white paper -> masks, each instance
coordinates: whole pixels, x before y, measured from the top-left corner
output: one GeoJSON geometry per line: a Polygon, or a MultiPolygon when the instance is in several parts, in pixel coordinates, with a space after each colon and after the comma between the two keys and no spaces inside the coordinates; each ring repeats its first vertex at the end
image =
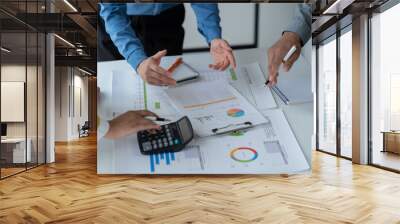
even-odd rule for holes
{"type": "Polygon", "coordinates": [[[168,96],[182,115],[187,115],[191,121],[195,134],[202,137],[212,135],[219,131],[219,133],[240,128],[258,125],[266,122],[266,120],[259,111],[258,111],[235,89],[227,83],[223,81],[217,80],[218,81],[201,82],[197,82],[174,88],[170,88],[165,91],[168,96]]]}
{"type": "Polygon", "coordinates": [[[230,83],[234,87],[252,104],[258,109],[261,110],[276,108],[277,105],[269,87],[264,85],[266,80],[264,76],[258,63],[251,63],[253,64],[243,65],[239,66],[236,70],[230,69],[223,71],[217,71],[209,69],[205,69],[197,68],[200,72],[200,76],[202,81],[208,81],[223,80],[230,83]]]}
{"type": "MultiPolygon", "coordinates": [[[[253,129],[231,135],[216,136],[203,138],[195,138],[182,152],[145,156],[140,153],[136,135],[116,140],[99,139],[98,150],[98,174],[105,174],[268,174],[295,173],[309,170],[310,168],[284,115],[280,109],[263,111],[266,123],[253,129]],[[233,160],[231,154],[236,148],[240,148],[234,152],[234,158],[248,162],[233,160]],[[258,153],[255,159],[252,150],[243,148],[253,149],[258,153]]],[[[163,116],[179,117],[175,107],[171,105],[169,99],[164,92],[165,88],[146,85],[142,82],[139,76],[134,76],[131,72],[114,71],[112,81],[112,100],[103,107],[107,110],[111,108],[115,114],[121,113],[127,110],[149,109],[163,116]]]]}
{"type": "Polygon", "coordinates": [[[139,150],[136,135],[115,141],[103,140],[104,144],[100,141],[99,148],[101,157],[98,172],[102,174],[213,174],[269,174],[292,173],[307,171],[310,167],[305,158],[281,110],[269,110],[266,114],[267,123],[245,132],[240,132],[235,135],[231,135],[217,136],[205,138],[198,138],[191,142],[184,150],[174,153],[166,153],[154,154],[150,156],[142,155],[139,150]]]}

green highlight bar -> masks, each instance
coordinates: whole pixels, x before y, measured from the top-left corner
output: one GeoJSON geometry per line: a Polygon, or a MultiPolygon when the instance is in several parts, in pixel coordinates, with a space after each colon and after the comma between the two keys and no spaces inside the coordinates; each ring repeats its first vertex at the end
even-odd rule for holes
{"type": "Polygon", "coordinates": [[[155,102],[155,109],[160,109],[160,102],[155,102]]]}
{"type": "Polygon", "coordinates": [[[229,71],[230,71],[231,79],[234,81],[238,80],[237,79],[237,75],[234,69],[230,68],[229,71]]]}

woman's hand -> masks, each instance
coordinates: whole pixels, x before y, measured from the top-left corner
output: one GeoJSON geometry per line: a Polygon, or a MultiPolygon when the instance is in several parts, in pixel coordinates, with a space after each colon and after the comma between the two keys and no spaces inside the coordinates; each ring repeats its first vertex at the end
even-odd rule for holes
{"type": "Polygon", "coordinates": [[[115,139],[124,137],[138,132],[139,131],[151,129],[160,129],[159,125],[145,118],[146,116],[150,116],[159,117],[155,113],[145,110],[140,110],[138,111],[130,111],[123,113],[125,114],[120,115],[109,122],[109,129],[105,136],[105,138],[111,139],[115,139]]]}

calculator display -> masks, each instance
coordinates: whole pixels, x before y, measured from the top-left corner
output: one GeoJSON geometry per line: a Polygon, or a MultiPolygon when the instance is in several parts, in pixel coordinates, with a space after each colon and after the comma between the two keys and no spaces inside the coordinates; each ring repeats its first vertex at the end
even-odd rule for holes
{"type": "Polygon", "coordinates": [[[178,123],[182,137],[184,142],[186,142],[190,140],[192,136],[192,129],[187,119],[183,119],[179,121],[178,122],[178,123]]]}

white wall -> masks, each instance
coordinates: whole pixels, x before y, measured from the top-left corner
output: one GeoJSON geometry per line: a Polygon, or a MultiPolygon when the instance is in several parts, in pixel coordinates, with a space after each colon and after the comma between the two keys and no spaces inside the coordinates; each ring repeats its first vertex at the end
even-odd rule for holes
{"type": "MultiPolygon", "coordinates": [[[[254,14],[255,4],[251,3],[219,3],[220,16],[221,20],[222,34],[223,38],[229,40],[231,45],[245,45],[252,44],[254,39],[254,28],[255,18],[254,14]]],[[[198,32],[197,27],[196,16],[189,3],[184,4],[186,10],[185,12],[186,14],[183,26],[185,30],[185,35],[184,48],[201,48],[208,47],[205,38],[198,32]]]]}
{"type": "Polygon", "coordinates": [[[56,67],[55,98],[55,130],[56,128],[55,136],[55,141],[70,141],[78,138],[78,124],[83,125],[88,119],[88,78],[84,76],[79,70],[69,67],[56,67]],[[79,105],[81,105],[82,114],[80,112],[79,105]]]}

